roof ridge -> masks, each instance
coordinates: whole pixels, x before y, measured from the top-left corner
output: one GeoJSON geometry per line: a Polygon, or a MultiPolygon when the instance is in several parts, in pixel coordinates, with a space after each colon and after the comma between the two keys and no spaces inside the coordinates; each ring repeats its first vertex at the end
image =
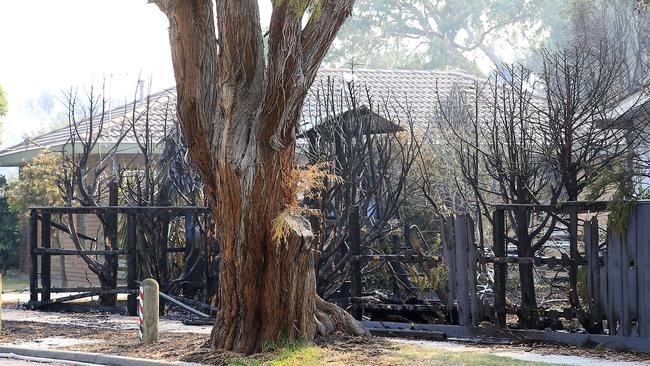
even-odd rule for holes
{"type": "Polygon", "coordinates": [[[365,72],[400,73],[423,74],[449,75],[453,75],[471,78],[474,79],[486,79],[486,77],[461,70],[450,70],[428,69],[416,69],[394,68],[329,68],[320,68],[319,71],[330,72],[365,72]]]}

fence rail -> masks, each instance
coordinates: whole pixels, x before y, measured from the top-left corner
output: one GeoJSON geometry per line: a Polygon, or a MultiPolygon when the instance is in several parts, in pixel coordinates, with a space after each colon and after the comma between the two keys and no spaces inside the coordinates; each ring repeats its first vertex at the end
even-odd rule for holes
{"type": "MultiPolygon", "coordinates": [[[[137,315],[138,264],[137,223],[139,215],[151,215],[161,217],[186,217],[186,224],[191,225],[193,215],[210,213],[209,208],[188,206],[167,206],[159,207],[155,206],[143,207],[121,206],[71,207],[38,207],[30,207],[29,240],[31,261],[30,278],[30,306],[35,308],[85,297],[108,294],[127,293],[127,313],[131,315],[137,315]],[[104,288],[91,286],[85,287],[52,287],[51,280],[51,256],[81,256],[81,255],[112,257],[127,257],[125,287],[104,288]],[[70,230],[64,225],[52,221],[52,215],[67,214],[80,215],[85,214],[106,215],[114,224],[111,233],[105,233],[106,237],[117,238],[117,221],[118,214],[126,215],[126,242],[119,246],[126,249],[74,249],[52,248],[51,243],[52,229],[64,231],[70,235],[70,230]],[[80,292],[80,294],[71,295],[56,299],[51,298],[51,293],[65,293],[67,292],[80,292]],[[40,238],[38,234],[40,226],[40,238]]],[[[193,236],[192,230],[186,233],[186,247],[168,248],[166,244],[161,248],[161,255],[162,265],[167,266],[167,254],[174,253],[187,253],[187,248],[191,247],[193,236]]],[[[82,233],[77,233],[79,238],[96,242],[96,239],[82,233]]]]}

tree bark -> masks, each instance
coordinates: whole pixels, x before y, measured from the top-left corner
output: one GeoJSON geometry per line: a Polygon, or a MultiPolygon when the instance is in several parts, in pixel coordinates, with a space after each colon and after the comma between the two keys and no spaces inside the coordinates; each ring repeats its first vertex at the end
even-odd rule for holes
{"type": "Polygon", "coordinates": [[[521,308],[519,313],[520,323],[524,328],[537,328],[538,322],[536,296],[534,274],[534,267],[532,260],[534,256],[529,229],[530,220],[528,211],[520,209],[513,211],[513,215],[515,222],[515,230],[517,238],[517,254],[520,259],[526,258],[532,262],[520,262],[518,265],[520,285],[521,301],[521,308]]]}
{"type": "Polygon", "coordinates": [[[518,254],[519,258],[526,258],[531,260],[531,262],[519,263],[519,273],[521,289],[521,298],[520,321],[522,327],[534,329],[538,327],[538,317],[535,286],[534,275],[534,266],[532,262],[533,253],[531,253],[530,247],[530,243],[521,243],[518,249],[518,254]]]}
{"type": "Polygon", "coordinates": [[[302,19],[311,1],[274,1],[268,39],[268,52],[265,60],[257,0],[216,0],[216,15],[219,38],[217,42],[212,1],[208,0],[154,0],[170,21],[170,41],[177,86],[177,112],[190,153],[204,182],[216,227],[217,240],[221,249],[218,314],[211,338],[212,347],[246,353],[260,351],[264,343],[281,337],[291,340],[301,338],[312,340],[316,334],[339,330],[366,335],[365,330],[344,311],[316,297],[310,226],[304,219],[288,214],[295,199],[296,184],[293,172],[295,132],[304,99],[326,51],[344,20],[350,13],[353,0],[323,0],[303,28],[302,19]]]}

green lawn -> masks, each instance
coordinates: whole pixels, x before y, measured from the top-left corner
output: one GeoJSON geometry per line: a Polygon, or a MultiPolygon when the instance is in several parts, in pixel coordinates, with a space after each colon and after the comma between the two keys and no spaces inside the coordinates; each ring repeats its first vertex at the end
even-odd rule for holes
{"type": "Polygon", "coordinates": [[[29,288],[29,278],[27,274],[20,272],[16,270],[8,270],[6,274],[2,276],[2,286],[3,293],[14,292],[19,292],[29,288]]]}

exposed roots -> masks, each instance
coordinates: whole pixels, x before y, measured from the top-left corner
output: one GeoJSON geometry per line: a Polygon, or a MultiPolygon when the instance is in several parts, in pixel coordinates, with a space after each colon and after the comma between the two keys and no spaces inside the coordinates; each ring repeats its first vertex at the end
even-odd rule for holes
{"type": "Polygon", "coordinates": [[[320,296],[316,295],[316,299],[315,303],[316,307],[315,311],[316,331],[318,336],[326,337],[335,333],[343,333],[352,336],[368,336],[371,334],[359,322],[343,309],[334,304],[328,302],[322,299],[320,296]]]}

